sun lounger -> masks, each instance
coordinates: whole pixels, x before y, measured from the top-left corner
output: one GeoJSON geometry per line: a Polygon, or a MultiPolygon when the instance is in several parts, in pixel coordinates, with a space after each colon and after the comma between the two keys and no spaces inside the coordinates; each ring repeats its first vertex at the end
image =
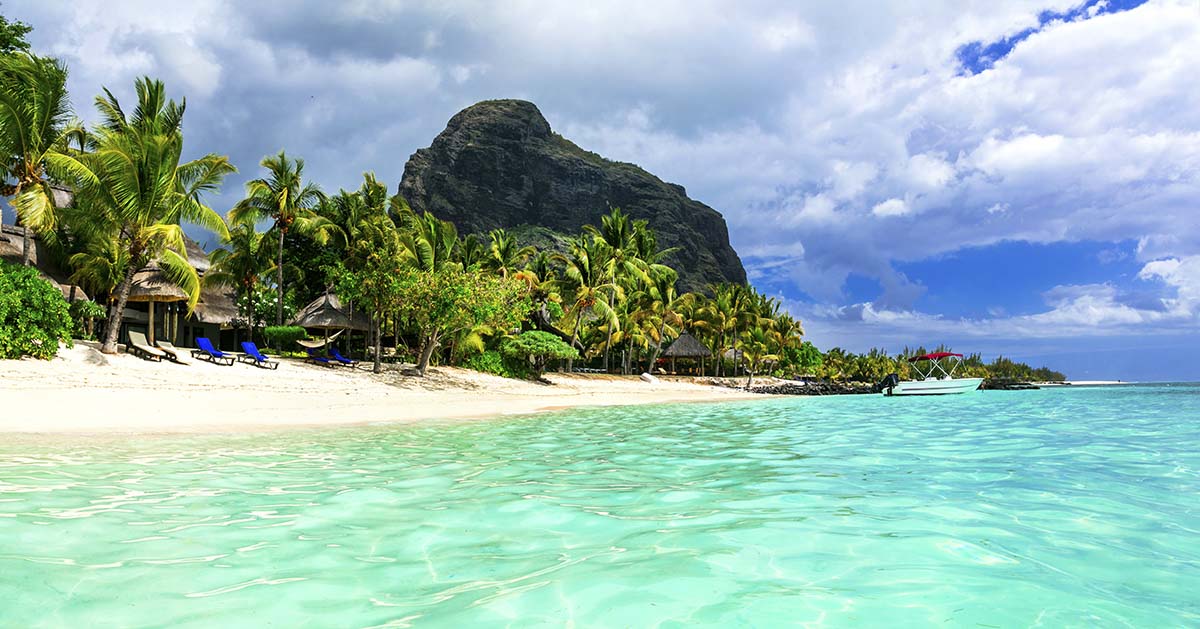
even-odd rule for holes
{"type": "Polygon", "coordinates": [[[167,359],[178,364],[182,364],[186,365],[192,362],[186,358],[185,351],[175,346],[171,342],[158,340],[156,343],[157,348],[164,352],[167,359]]]}
{"type": "Polygon", "coordinates": [[[160,361],[167,355],[163,351],[151,346],[143,333],[139,332],[132,331],[128,332],[129,342],[126,346],[126,351],[130,353],[141,357],[148,360],[160,361]]]}
{"type": "Polygon", "coordinates": [[[339,352],[337,348],[331,346],[329,349],[329,357],[343,365],[349,366],[353,366],[357,365],[357,361],[346,358],[339,352]]]}
{"type": "Polygon", "coordinates": [[[238,358],[239,361],[254,365],[262,368],[277,369],[279,365],[279,362],[268,357],[261,353],[254,343],[249,341],[240,343],[244,353],[238,358]]]}
{"type": "Polygon", "coordinates": [[[318,350],[309,348],[307,351],[306,361],[315,364],[331,367],[335,366],[335,363],[328,358],[318,353],[318,350]]]}
{"type": "Polygon", "coordinates": [[[215,364],[232,365],[235,361],[235,357],[231,354],[222,352],[214,348],[210,340],[204,337],[196,337],[197,349],[191,352],[192,357],[206,360],[215,364]]]}

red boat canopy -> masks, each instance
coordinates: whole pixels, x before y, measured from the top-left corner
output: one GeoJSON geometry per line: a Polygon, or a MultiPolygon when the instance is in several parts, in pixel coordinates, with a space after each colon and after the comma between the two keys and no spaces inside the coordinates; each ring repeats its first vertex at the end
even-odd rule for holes
{"type": "Polygon", "coordinates": [[[937,352],[918,356],[911,357],[908,362],[914,362],[926,360],[938,360],[944,358],[953,356],[962,358],[963,354],[947,352],[937,352]]]}

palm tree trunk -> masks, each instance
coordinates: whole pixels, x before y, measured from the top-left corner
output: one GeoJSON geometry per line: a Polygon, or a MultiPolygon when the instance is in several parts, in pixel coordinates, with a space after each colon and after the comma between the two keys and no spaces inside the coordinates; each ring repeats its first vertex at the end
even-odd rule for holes
{"type": "Polygon", "coordinates": [[[30,234],[30,230],[27,226],[23,226],[23,239],[22,262],[23,266],[32,266],[32,240],[30,234]]]}
{"type": "Polygon", "coordinates": [[[12,196],[10,203],[14,213],[14,224],[18,226],[22,227],[23,238],[22,255],[22,266],[32,266],[32,246],[30,232],[27,226],[25,226],[17,210],[15,202],[18,196],[21,194],[23,183],[18,181],[12,196]]]}
{"type": "MultiPolygon", "coordinates": [[[[604,352],[604,369],[605,373],[610,373],[610,352],[612,336],[613,333],[611,321],[607,326],[607,333],[604,352]]],[[[613,306],[614,295],[610,294],[608,301],[609,309],[611,314],[613,306]]]]}
{"type": "MultiPolygon", "coordinates": [[[[576,323],[574,327],[570,345],[575,348],[579,335],[582,316],[582,311],[577,316],[576,323]]],[[[573,373],[573,357],[568,359],[567,366],[567,373],[573,373]]]]}
{"type": "Polygon", "coordinates": [[[665,332],[665,323],[660,327],[657,341],[648,364],[647,372],[653,374],[654,372],[654,365],[660,354],[661,350],[663,335],[665,332]]]}
{"type": "Polygon", "coordinates": [[[283,325],[283,300],[284,296],[283,273],[282,263],[283,259],[284,243],[284,236],[285,230],[281,228],[279,231],[277,265],[277,272],[276,274],[278,294],[276,325],[283,325]]]}
{"type": "Polygon", "coordinates": [[[374,357],[373,373],[381,373],[382,369],[381,365],[382,363],[381,358],[382,346],[381,321],[382,317],[379,313],[373,319],[374,347],[375,348],[374,357]]]}
{"type": "Polygon", "coordinates": [[[131,287],[132,279],[137,269],[136,265],[130,263],[123,279],[118,288],[118,298],[116,304],[110,311],[107,323],[105,339],[100,352],[107,354],[116,354],[120,326],[131,287]]]}

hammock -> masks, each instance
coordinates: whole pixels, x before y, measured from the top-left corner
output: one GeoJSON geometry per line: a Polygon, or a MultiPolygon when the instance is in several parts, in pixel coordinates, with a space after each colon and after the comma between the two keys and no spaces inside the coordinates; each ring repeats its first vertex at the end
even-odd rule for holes
{"type": "Polygon", "coordinates": [[[324,339],[306,340],[298,340],[295,342],[304,347],[310,349],[319,349],[326,346],[337,338],[345,330],[339,330],[338,332],[324,339]]]}

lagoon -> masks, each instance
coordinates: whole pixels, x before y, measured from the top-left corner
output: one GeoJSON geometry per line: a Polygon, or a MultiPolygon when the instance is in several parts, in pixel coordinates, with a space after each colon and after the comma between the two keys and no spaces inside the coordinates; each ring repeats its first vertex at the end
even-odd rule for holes
{"type": "Polygon", "coordinates": [[[474,626],[881,626],[1175,626],[1200,624],[1200,386],[1196,385],[1143,385],[974,394],[936,398],[832,397],[587,409],[499,419],[226,435],[5,436],[0,448],[0,614],[6,626],[474,626]]]}

